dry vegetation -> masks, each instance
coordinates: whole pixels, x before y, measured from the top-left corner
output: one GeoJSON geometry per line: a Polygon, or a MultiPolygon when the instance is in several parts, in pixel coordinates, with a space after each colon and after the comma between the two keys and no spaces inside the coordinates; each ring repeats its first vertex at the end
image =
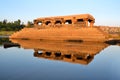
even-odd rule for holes
{"type": "Polygon", "coordinates": [[[97,27],[104,32],[109,34],[109,38],[120,39],[120,27],[116,27],[106,26],[94,26],[97,27]]]}
{"type": "Polygon", "coordinates": [[[0,36],[8,36],[14,33],[16,31],[0,31],[0,36]]]}

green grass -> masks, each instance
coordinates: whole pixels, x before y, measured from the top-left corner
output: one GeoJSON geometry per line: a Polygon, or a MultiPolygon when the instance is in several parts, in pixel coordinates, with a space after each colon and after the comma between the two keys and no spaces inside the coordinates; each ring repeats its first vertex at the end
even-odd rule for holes
{"type": "Polygon", "coordinates": [[[0,36],[8,36],[14,33],[16,31],[0,31],[0,36]]]}

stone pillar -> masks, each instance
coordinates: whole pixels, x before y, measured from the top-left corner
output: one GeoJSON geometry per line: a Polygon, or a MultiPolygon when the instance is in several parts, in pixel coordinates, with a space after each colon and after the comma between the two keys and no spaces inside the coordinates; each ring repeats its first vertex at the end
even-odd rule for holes
{"type": "Polygon", "coordinates": [[[73,17],[72,22],[72,24],[75,24],[76,22],[76,17],[73,17]]]}
{"type": "Polygon", "coordinates": [[[55,21],[53,20],[51,20],[51,24],[54,25],[55,25],[55,21]]]}
{"type": "Polygon", "coordinates": [[[72,26],[74,24],[74,20],[72,18],[71,22],[72,20],[72,26]]]}
{"type": "Polygon", "coordinates": [[[65,23],[64,18],[61,18],[61,24],[64,25],[65,23]]]}
{"type": "Polygon", "coordinates": [[[66,24],[64,23],[66,22],[62,21],[62,25],[66,24]]]}
{"type": "Polygon", "coordinates": [[[85,27],[88,27],[88,19],[83,19],[85,23],[85,27]]]}
{"type": "Polygon", "coordinates": [[[37,25],[36,21],[35,23],[34,21],[34,25],[37,25]]]}
{"type": "Polygon", "coordinates": [[[34,20],[34,26],[37,26],[38,25],[38,21],[36,20],[34,20]]]}
{"type": "Polygon", "coordinates": [[[45,24],[45,20],[42,20],[42,26],[43,26],[47,25],[45,24]]]}
{"type": "Polygon", "coordinates": [[[55,27],[55,24],[56,20],[51,20],[51,27],[55,27]]]}
{"type": "Polygon", "coordinates": [[[90,24],[91,29],[92,28],[94,24],[94,21],[91,21],[90,24]]]}

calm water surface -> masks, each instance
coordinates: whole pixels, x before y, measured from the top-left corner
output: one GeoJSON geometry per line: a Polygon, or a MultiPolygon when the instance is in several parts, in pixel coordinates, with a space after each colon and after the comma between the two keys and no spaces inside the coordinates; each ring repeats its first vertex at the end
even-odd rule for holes
{"type": "Polygon", "coordinates": [[[9,39],[2,39],[1,37],[0,42],[0,80],[120,80],[120,46],[116,45],[109,45],[101,43],[92,43],[86,42],[81,43],[61,42],[32,41],[26,40],[10,40],[14,43],[18,43],[13,45],[7,40],[9,39]],[[7,47],[5,47],[5,44],[7,44],[7,47]]]}

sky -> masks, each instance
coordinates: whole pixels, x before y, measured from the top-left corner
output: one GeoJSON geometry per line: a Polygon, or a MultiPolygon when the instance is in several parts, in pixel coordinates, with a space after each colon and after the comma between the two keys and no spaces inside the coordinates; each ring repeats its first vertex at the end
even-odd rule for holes
{"type": "Polygon", "coordinates": [[[19,19],[26,24],[28,20],[29,21],[32,21],[37,18],[41,17],[58,16],[70,15],[79,14],[91,14],[95,19],[95,25],[115,26],[119,26],[120,28],[120,0],[0,0],[0,21],[4,21],[2,20],[7,19],[9,21],[14,21],[19,19]]]}

